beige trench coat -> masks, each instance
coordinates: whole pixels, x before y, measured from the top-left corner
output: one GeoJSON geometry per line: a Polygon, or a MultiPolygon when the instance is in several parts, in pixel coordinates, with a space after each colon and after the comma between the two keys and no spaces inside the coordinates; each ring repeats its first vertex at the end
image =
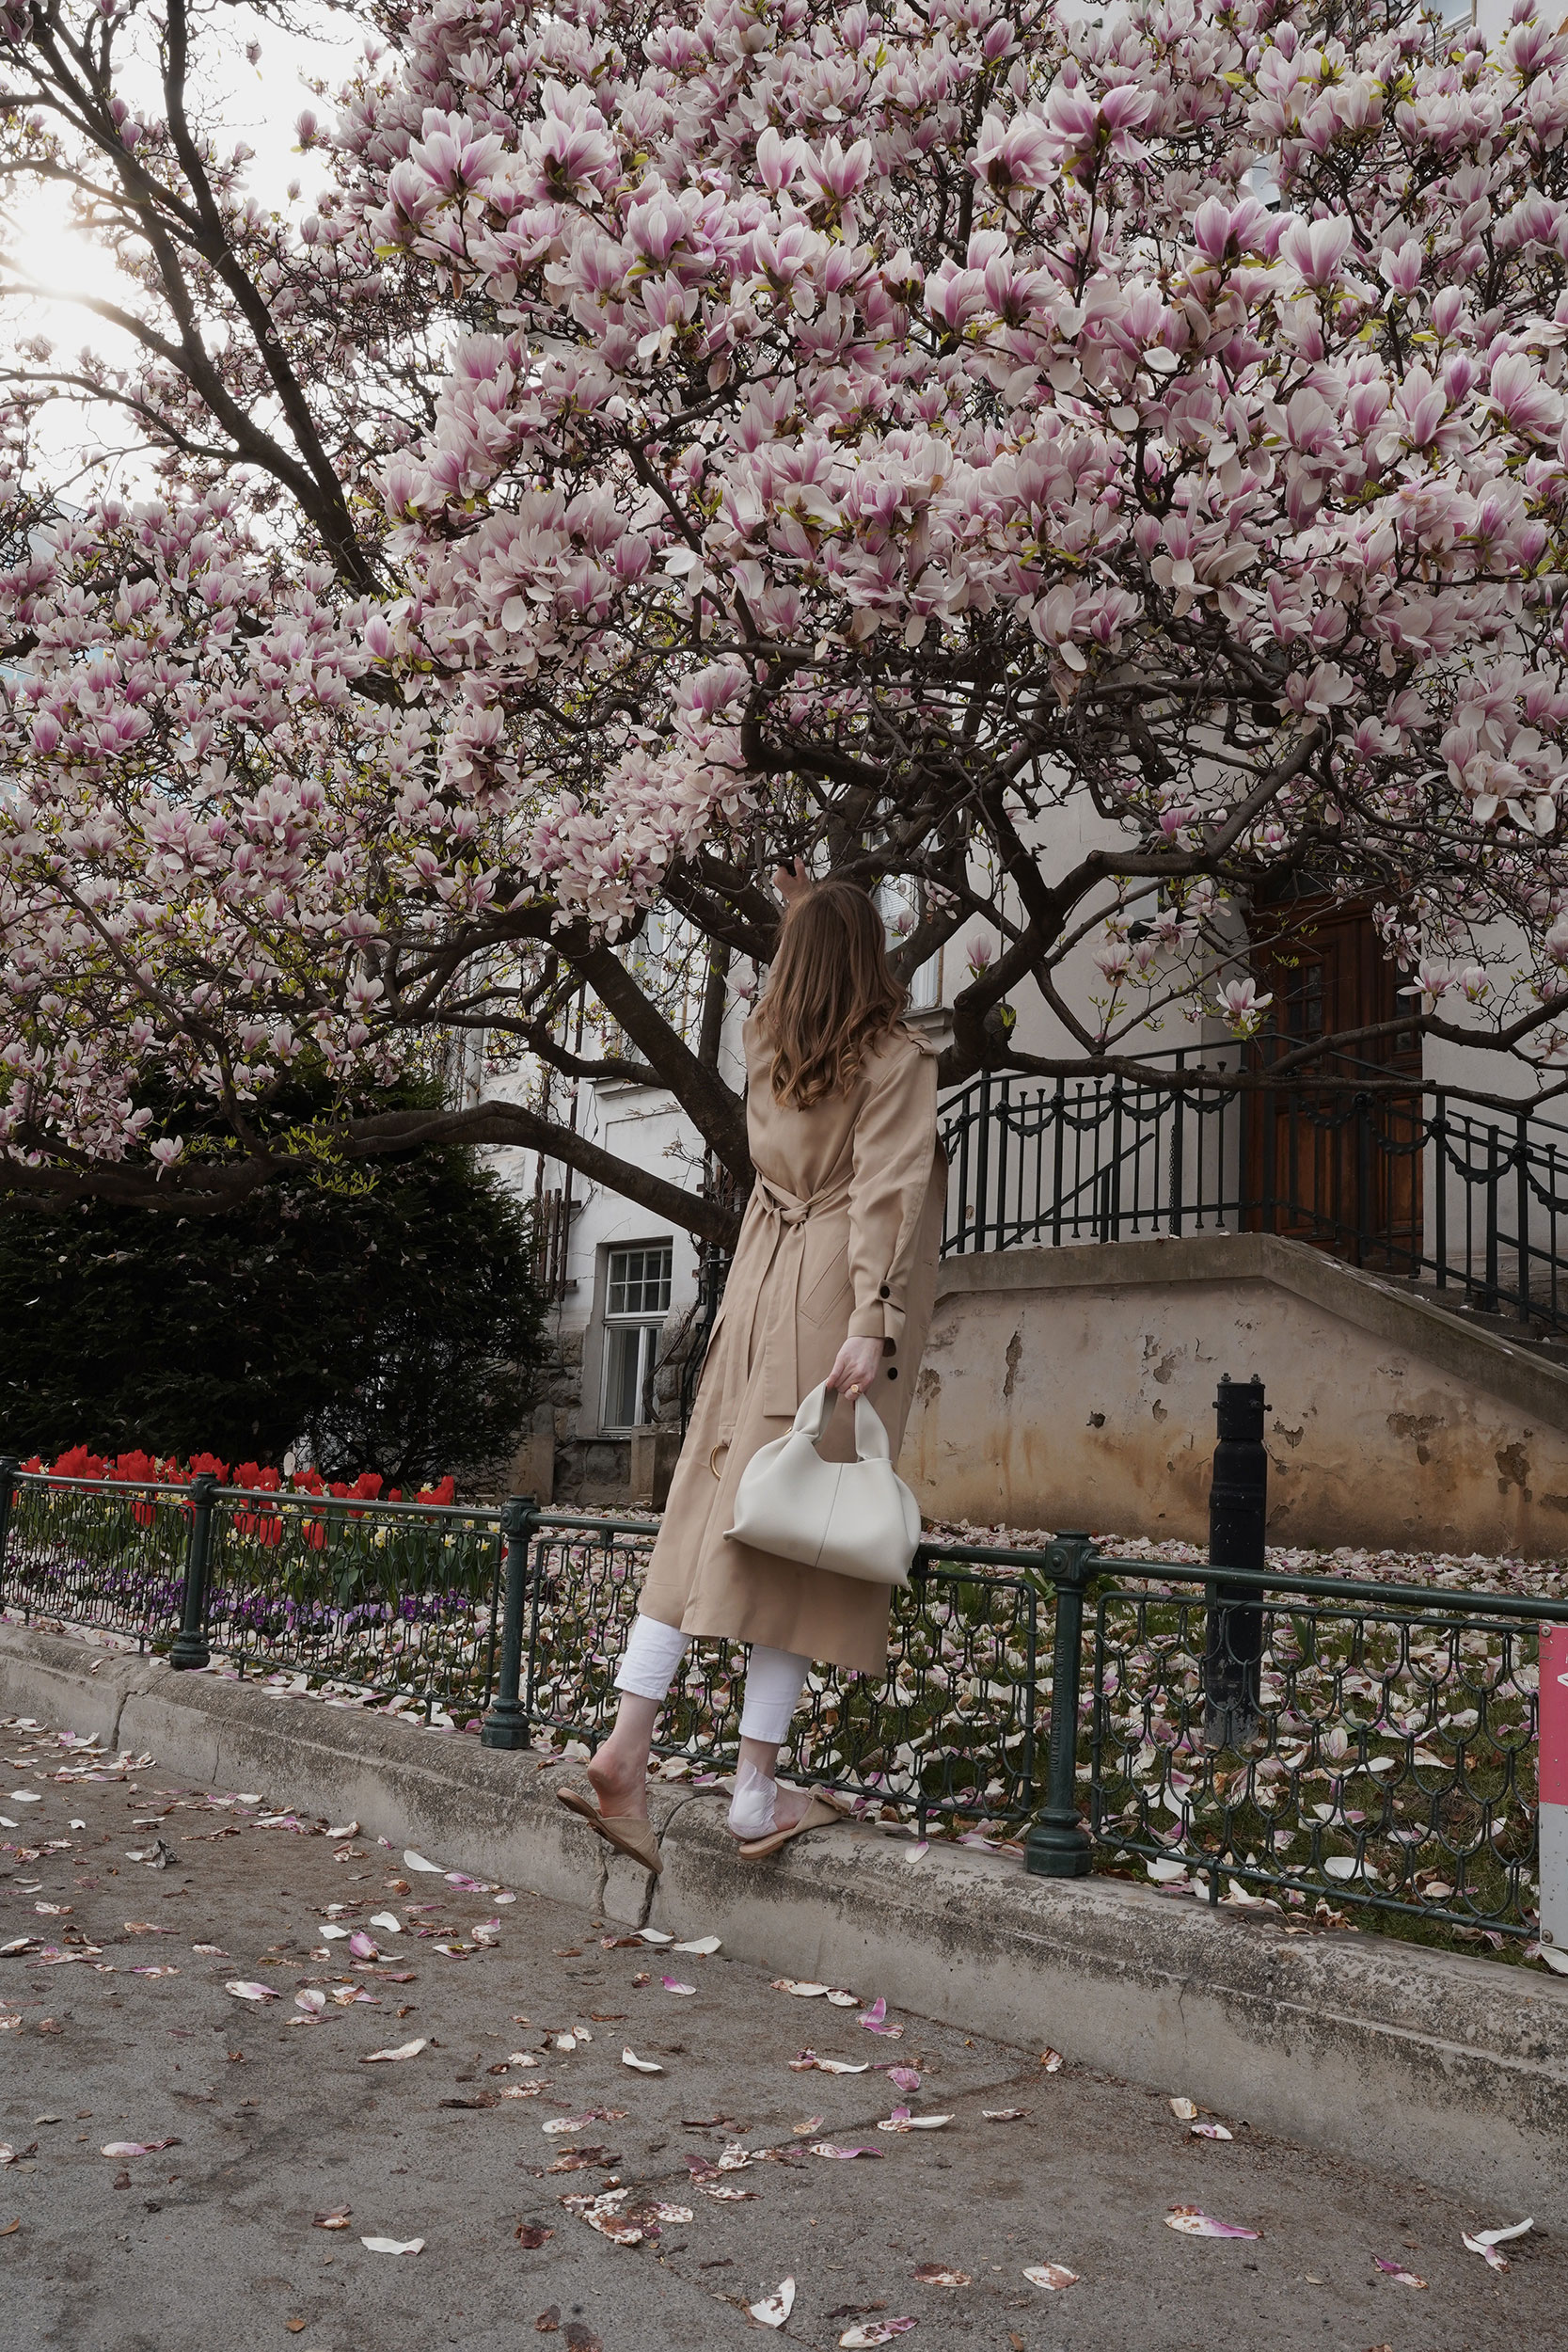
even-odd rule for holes
{"type": "MultiPolygon", "coordinates": [[[[739,1475],[756,1450],[785,1432],[802,1397],[826,1376],[847,1334],[882,1339],[884,1360],[869,1392],[897,1456],[933,1308],[946,1169],[936,1142],[936,1062],[933,1049],[901,1027],[867,1057],[849,1091],[803,1111],[779,1104],[770,1088],[771,1056],[753,1017],[746,1025],[749,1140],[756,1175],[688,1432],[640,1600],[641,1613],[689,1634],[761,1644],[847,1668],[878,1673],[886,1665],[890,1588],[800,1566],[727,1538],[739,1475]]],[[[853,1458],[852,1407],[840,1399],[821,1451],[831,1459],[853,1458]]]]}

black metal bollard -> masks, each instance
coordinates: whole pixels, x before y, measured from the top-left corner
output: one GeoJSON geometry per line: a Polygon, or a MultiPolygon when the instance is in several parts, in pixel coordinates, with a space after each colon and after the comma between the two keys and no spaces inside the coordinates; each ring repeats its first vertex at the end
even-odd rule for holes
{"type": "Polygon", "coordinates": [[[169,1666],[181,1670],[198,1670],[209,1665],[211,1653],[206,1637],[205,1624],[214,1503],[217,1482],[214,1473],[199,1473],[191,1483],[192,1516],[187,1541],[181,1629],[169,1652],[169,1666]]]}
{"type": "MultiPolygon", "coordinates": [[[[1210,1513],[1210,1563],[1212,1567],[1261,1571],[1264,1566],[1267,1498],[1267,1454],[1262,1440],[1266,1397],[1259,1376],[1240,1385],[1224,1375],[1216,1396],[1217,1443],[1213,1459],[1210,1513]]],[[[1263,1613],[1248,1588],[1216,1581],[1211,1585],[1204,1676],[1204,1740],[1212,1748],[1246,1746],[1257,1730],[1263,1613]]]]}
{"type": "Polygon", "coordinates": [[[18,1457],[7,1454],[0,1457],[0,1602],[4,1598],[9,1529],[15,1491],[15,1483],[20,1465],[18,1457]]]}
{"type": "Polygon", "coordinates": [[[1089,1873],[1093,1851],[1076,1803],[1076,1750],[1081,1676],[1081,1647],[1085,1589],[1095,1570],[1097,1557],[1091,1538],[1085,1533],[1061,1534],[1047,1549],[1046,1559],[1055,1591],[1055,1619],[1046,1804],[1026,1839],[1024,1864],[1029,1874],[1073,1878],[1089,1873]]]}
{"type": "Polygon", "coordinates": [[[528,1597],[529,1547],[539,1518],[534,1496],[511,1497],[502,1508],[500,1524],[505,1545],[505,1584],[499,1668],[496,1699],[484,1720],[481,1735],[483,1744],[493,1748],[517,1750],[530,1746],[530,1718],[520,1697],[524,1613],[528,1597]]]}

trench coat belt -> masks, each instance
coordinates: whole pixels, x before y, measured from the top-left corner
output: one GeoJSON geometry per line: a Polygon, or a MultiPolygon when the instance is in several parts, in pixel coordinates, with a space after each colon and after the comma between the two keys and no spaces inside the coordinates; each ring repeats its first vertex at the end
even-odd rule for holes
{"type": "MultiPolygon", "coordinates": [[[[763,1411],[769,1416],[792,1419],[800,1404],[796,1332],[799,1281],[804,1256],[807,1223],[812,1217],[843,1208],[848,1201],[851,1179],[847,1173],[804,1199],[757,1173],[746,1215],[760,1219],[767,1230],[766,1242],[759,1236],[751,1248],[752,1263],[737,1290],[733,1275],[726,1288],[722,1310],[732,1333],[745,1332],[752,1359],[759,1343],[765,1348],[763,1411]],[[771,1274],[775,1281],[775,1301],[768,1331],[758,1334],[753,1327],[762,1295],[771,1274]]],[[[732,1442],[741,1398],[732,1382],[722,1411],[715,1454],[732,1442]]]]}

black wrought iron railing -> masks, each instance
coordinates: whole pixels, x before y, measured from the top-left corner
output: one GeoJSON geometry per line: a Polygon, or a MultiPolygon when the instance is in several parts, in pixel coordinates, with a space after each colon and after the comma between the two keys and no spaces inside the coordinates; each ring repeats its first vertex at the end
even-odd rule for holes
{"type": "MultiPolygon", "coordinates": [[[[1038,1549],[929,1542],[895,1602],[886,1672],[814,1674],[796,1732],[793,1768],[910,1823],[1025,1837],[1029,1867],[1056,1876],[1116,1868],[1215,1902],[1273,1902],[1286,1917],[1347,1918],[1519,1943],[1537,1931],[1538,1629],[1568,1621],[1568,1605],[1525,1597],[1103,1558],[1086,1537],[1060,1536],[1038,1549]]],[[[244,1672],[300,1672],[325,1692],[399,1697],[498,1746],[596,1744],[614,1715],[613,1675],[656,1526],[648,1520],[539,1510],[516,1499],[499,1510],[360,1503],[191,1485],[165,1489],[22,1474],[0,1462],[0,1604],[11,1619],[96,1627],[188,1665],[224,1658],[244,1672]]],[[[665,1772],[700,1781],[734,1767],[744,1654],[738,1643],[695,1644],[660,1726],[665,1772]]]]}
{"type": "Polygon", "coordinates": [[[1217,1232],[1270,1232],[1302,1239],[1358,1265],[1431,1287],[1449,1303],[1568,1333],[1568,1127],[1531,1114],[1478,1107],[1442,1089],[1299,1088],[1275,1095],[1228,1089],[1194,1056],[1175,1055],[1169,1085],[1137,1084],[1117,1076],[1031,1081],[985,1073],[944,1100],[940,1118],[951,1170],[942,1254],[1217,1232]]]}

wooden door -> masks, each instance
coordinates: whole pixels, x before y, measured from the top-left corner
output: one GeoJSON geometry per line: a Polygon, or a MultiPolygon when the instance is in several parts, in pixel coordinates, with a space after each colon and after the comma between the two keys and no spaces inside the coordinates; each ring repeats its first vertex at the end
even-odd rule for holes
{"type": "MultiPolygon", "coordinates": [[[[1249,1098],[1245,1151],[1245,1225],[1303,1240],[1356,1263],[1395,1272],[1416,1272],[1422,1245],[1421,1056],[1419,1033],[1410,1026],[1307,1065],[1299,1080],[1282,1079],[1279,1092],[1249,1098]],[[1386,1089],[1389,1075],[1407,1075],[1418,1082],[1409,1091],[1386,1089]]],[[[1269,1024],[1254,1051],[1266,1066],[1313,1040],[1397,1020],[1408,1000],[1399,997],[1402,977],[1383,955],[1369,911],[1329,904],[1319,914],[1292,908],[1290,942],[1261,943],[1254,965],[1274,998],[1269,1024]]]]}

